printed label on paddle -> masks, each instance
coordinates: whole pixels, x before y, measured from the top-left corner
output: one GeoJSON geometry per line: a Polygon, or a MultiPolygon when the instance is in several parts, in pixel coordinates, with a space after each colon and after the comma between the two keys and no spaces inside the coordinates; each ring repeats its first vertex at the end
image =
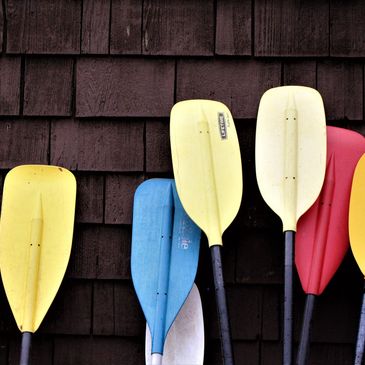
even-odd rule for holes
{"type": "Polygon", "coordinates": [[[221,139],[227,139],[227,125],[226,118],[223,112],[219,112],[218,115],[218,120],[219,130],[221,137],[221,139]]]}

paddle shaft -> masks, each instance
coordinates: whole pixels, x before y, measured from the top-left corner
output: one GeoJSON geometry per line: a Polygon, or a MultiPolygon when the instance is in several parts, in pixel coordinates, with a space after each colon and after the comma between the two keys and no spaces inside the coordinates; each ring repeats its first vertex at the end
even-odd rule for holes
{"type": "Polygon", "coordinates": [[[365,286],[363,291],[364,291],[362,303],[360,319],[357,338],[356,347],[356,351],[354,364],[357,365],[361,365],[362,363],[364,351],[365,339],[365,286]]]}
{"type": "Polygon", "coordinates": [[[285,237],[285,242],[284,285],[284,324],[283,347],[283,365],[291,365],[292,361],[292,341],[293,317],[292,313],[293,301],[292,295],[293,291],[293,271],[294,249],[294,243],[295,231],[287,231],[284,233],[285,237]]]}
{"type": "Polygon", "coordinates": [[[20,356],[20,360],[19,365],[29,365],[30,363],[30,351],[31,347],[32,333],[30,332],[23,332],[22,334],[21,351],[20,356]]]}
{"type": "Polygon", "coordinates": [[[304,365],[307,363],[310,338],[310,334],[312,318],[314,306],[316,295],[308,294],[306,300],[303,320],[301,332],[297,357],[296,365],[304,365]]]}
{"type": "Polygon", "coordinates": [[[226,295],[224,285],[222,266],[221,255],[221,250],[220,245],[212,245],[210,251],[211,249],[211,255],[213,272],[215,288],[217,308],[220,329],[221,341],[221,346],[223,358],[223,365],[234,365],[232,346],[231,341],[231,335],[228,312],[227,306],[226,295]]]}

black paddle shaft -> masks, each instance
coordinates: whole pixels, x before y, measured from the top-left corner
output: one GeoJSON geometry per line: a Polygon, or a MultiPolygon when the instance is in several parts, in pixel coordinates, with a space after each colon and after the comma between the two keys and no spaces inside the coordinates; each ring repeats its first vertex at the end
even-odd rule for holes
{"type": "Polygon", "coordinates": [[[287,231],[284,233],[285,237],[285,252],[284,275],[284,322],[283,345],[283,365],[292,365],[292,343],[293,321],[293,273],[294,247],[294,243],[295,231],[287,231]]]}
{"type": "Polygon", "coordinates": [[[313,312],[316,295],[308,294],[306,300],[303,320],[298,351],[296,365],[306,365],[308,358],[310,339],[310,334],[312,319],[313,312]]]}
{"type": "Polygon", "coordinates": [[[221,345],[224,365],[234,365],[233,354],[231,340],[231,334],[229,320],[226,297],[223,277],[221,257],[221,249],[219,245],[215,245],[211,247],[211,252],[212,264],[215,288],[217,308],[219,323],[221,339],[221,345]]]}
{"type": "Polygon", "coordinates": [[[22,336],[21,349],[20,360],[19,365],[29,365],[30,363],[30,351],[31,347],[32,333],[30,332],[23,332],[22,336]]]}
{"type": "Polygon", "coordinates": [[[365,286],[363,292],[363,297],[359,325],[357,338],[356,347],[356,351],[354,365],[362,365],[364,351],[365,339],[365,286]]]}

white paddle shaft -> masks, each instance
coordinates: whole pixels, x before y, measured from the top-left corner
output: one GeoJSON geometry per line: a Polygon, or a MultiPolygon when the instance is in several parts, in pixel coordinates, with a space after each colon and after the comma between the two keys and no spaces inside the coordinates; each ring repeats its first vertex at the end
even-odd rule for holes
{"type": "Polygon", "coordinates": [[[162,365],[162,355],[157,353],[153,353],[155,354],[152,354],[151,359],[151,365],[162,365]]]}

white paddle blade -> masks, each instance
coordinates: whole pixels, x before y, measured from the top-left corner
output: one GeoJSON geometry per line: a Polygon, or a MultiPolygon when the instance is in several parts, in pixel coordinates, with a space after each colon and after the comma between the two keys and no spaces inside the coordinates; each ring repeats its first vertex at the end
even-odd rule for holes
{"type": "Polygon", "coordinates": [[[309,209],[319,195],[324,180],[326,161],[326,128],[325,113],[322,99],[318,91],[308,87],[298,86],[285,86],[270,89],[264,93],[261,99],[258,112],[256,132],[256,173],[258,184],[261,194],[268,205],[282,219],[284,231],[296,231],[296,224],[301,215],[309,209]]]}
{"type": "MultiPolygon", "coordinates": [[[[190,293],[169,331],[164,346],[164,352],[162,358],[162,365],[203,365],[204,357],[204,326],[202,306],[200,295],[195,283],[190,293]]],[[[147,324],[146,331],[145,354],[146,365],[153,365],[151,353],[151,335],[147,324]]]]}

